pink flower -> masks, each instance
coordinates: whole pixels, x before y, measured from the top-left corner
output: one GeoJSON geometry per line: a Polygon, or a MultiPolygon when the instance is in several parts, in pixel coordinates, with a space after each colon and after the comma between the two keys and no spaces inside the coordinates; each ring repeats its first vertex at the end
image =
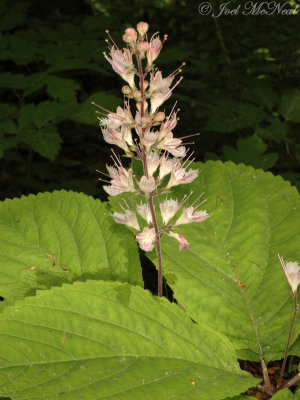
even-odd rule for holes
{"type": "Polygon", "coordinates": [[[137,182],[141,190],[142,191],[146,193],[150,193],[154,191],[156,186],[155,179],[152,177],[147,178],[146,176],[143,176],[140,181],[141,182],[137,182]]]}
{"type": "Polygon", "coordinates": [[[205,220],[210,216],[205,210],[195,211],[197,209],[191,206],[187,208],[184,208],[182,213],[181,215],[175,223],[174,226],[176,226],[193,222],[201,222],[205,220]]]}
{"type": "Polygon", "coordinates": [[[142,21],[137,24],[137,30],[139,34],[141,39],[143,39],[148,30],[149,26],[148,23],[144,22],[143,23],[142,21]]]}
{"type": "Polygon", "coordinates": [[[182,142],[183,141],[179,138],[175,138],[174,139],[173,134],[170,130],[165,136],[162,141],[159,142],[156,147],[159,149],[163,149],[171,153],[179,147],[182,142]]]}
{"type": "Polygon", "coordinates": [[[140,140],[142,144],[146,147],[147,151],[149,151],[152,145],[153,146],[156,142],[158,137],[158,133],[153,131],[151,131],[148,129],[140,136],[140,140]]]}
{"type": "Polygon", "coordinates": [[[169,221],[175,214],[178,210],[179,209],[178,202],[177,200],[169,199],[171,200],[166,199],[164,202],[160,203],[161,216],[162,216],[164,225],[167,225],[169,221]]]}
{"type": "Polygon", "coordinates": [[[190,246],[190,245],[186,239],[184,238],[182,234],[172,233],[174,232],[170,232],[166,234],[170,235],[168,236],[175,238],[179,243],[179,250],[182,251],[187,250],[190,246]]]}
{"type": "Polygon", "coordinates": [[[162,78],[162,75],[160,71],[155,71],[157,72],[152,72],[150,76],[150,86],[148,92],[149,97],[153,94],[151,93],[160,92],[165,93],[169,91],[171,85],[174,78],[173,76],[168,77],[166,78],[162,78]]]}
{"type": "Polygon", "coordinates": [[[160,142],[170,131],[171,131],[176,127],[177,123],[177,118],[176,114],[173,114],[171,118],[167,119],[166,121],[162,123],[159,132],[159,136],[158,138],[160,142]]]}
{"type": "Polygon", "coordinates": [[[298,285],[300,284],[300,267],[296,261],[294,262],[289,262],[285,264],[284,263],[283,258],[278,254],[279,259],[283,268],[289,283],[292,289],[293,294],[296,294],[297,292],[298,285]]]}
{"type": "Polygon", "coordinates": [[[135,29],[133,28],[127,28],[125,31],[125,32],[122,37],[125,42],[128,43],[132,43],[136,42],[137,38],[137,33],[135,29]]]}
{"type": "Polygon", "coordinates": [[[99,118],[100,122],[100,125],[105,127],[108,128],[115,129],[119,129],[121,125],[129,125],[134,124],[134,120],[130,111],[131,110],[120,108],[122,107],[118,106],[117,109],[116,113],[111,112],[107,114],[107,118],[99,118]]]}
{"type": "Polygon", "coordinates": [[[113,46],[111,49],[111,59],[104,53],[104,57],[108,60],[115,72],[119,74],[130,86],[131,88],[135,88],[134,77],[135,72],[135,68],[132,59],[132,54],[129,49],[125,49],[122,51],[119,49],[115,49],[113,46]]]}
{"type": "Polygon", "coordinates": [[[158,57],[161,50],[163,44],[159,38],[160,37],[154,37],[154,34],[150,41],[149,46],[149,48],[147,52],[147,63],[148,67],[151,67],[153,63],[154,60],[158,57]]]}
{"type": "Polygon", "coordinates": [[[179,147],[172,149],[167,150],[175,157],[180,158],[181,158],[185,157],[187,152],[186,149],[187,148],[183,146],[179,146],[179,147]]]}
{"type": "Polygon", "coordinates": [[[156,243],[156,238],[155,229],[153,228],[145,227],[143,230],[143,231],[136,235],[136,239],[138,240],[140,248],[145,251],[152,251],[154,246],[155,241],[156,243]]]}
{"type": "Polygon", "coordinates": [[[116,223],[123,224],[124,224],[137,230],[141,230],[140,229],[136,216],[132,211],[128,209],[128,210],[125,211],[125,214],[117,212],[114,212],[114,214],[107,214],[110,216],[114,219],[116,223]]]}
{"type": "Polygon", "coordinates": [[[171,96],[172,92],[172,90],[167,91],[167,90],[163,92],[157,92],[152,95],[151,98],[150,103],[151,101],[151,114],[154,114],[157,109],[158,108],[171,96]]]}
{"type": "Polygon", "coordinates": [[[170,158],[169,159],[165,157],[165,155],[164,154],[160,161],[159,178],[160,180],[171,172],[173,168],[175,168],[176,163],[177,165],[178,160],[170,158]]]}
{"type": "Polygon", "coordinates": [[[137,192],[133,182],[132,175],[132,169],[127,170],[121,166],[117,166],[117,168],[110,166],[106,166],[109,173],[109,177],[111,178],[110,185],[104,185],[103,188],[109,195],[114,196],[124,192],[137,192]]]}
{"type": "Polygon", "coordinates": [[[167,189],[177,185],[182,184],[186,184],[190,183],[195,179],[196,179],[200,171],[191,169],[188,171],[179,164],[179,165],[172,169],[171,173],[171,177],[167,185],[167,189]]]}
{"type": "Polygon", "coordinates": [[[102,130],[103,137],[106,142],[110,144],[114,144],[121,148],[129,155],[131,154],[127,144],[131,145],[133,144],[132,139],[131,132],[130,128],[126,125],[122,125],[120,130],[111,128],[104,128],[100,129],[102,130]]]}

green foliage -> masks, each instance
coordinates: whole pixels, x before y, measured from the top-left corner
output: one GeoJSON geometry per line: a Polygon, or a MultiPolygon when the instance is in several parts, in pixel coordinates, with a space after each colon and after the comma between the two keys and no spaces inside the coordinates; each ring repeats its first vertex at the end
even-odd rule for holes
{"type": "MultiPolygon", "coordinates": [[[[61,22],[55,29],[43,27],[33,23],[27,29],[22,29],[26,19],[27,7],[21,7],[11,10],[11,5],[7,3],[3,11],[2,32],[0,37],[2,45],[0,57],[2,61],[10,60],[18,66],[18,73],[0,70],[0,91],[7,104],[1,104],[0,121],[0,157],[4,157],[7,150],[15,148],[31,150],[50,160],[54,161],[59,153],[62,141],[60,125],[66,121],[75,121],[79,123],[96,125],[96,118],[89,103],[87,110],[88,95],[82,92],[81,76],[88,70],[98,71],[99,76],[108,74],[96,64],[100,57],[96,53],[99,47],[99,41],[94,39],[102,36],[104,31],[99,32],[89,38],[85,38],[84,27],[80,27],[70,22],[61,22]],[[69,70],[77,70],[70,80],[65,73],[69,70]]],[[[98,92],[94,95],[90,92],[91,98],[95,97],[100,101],[104,101],[104,91],[100,99],[98,92]]],[[[111,94],[111,103],[116,105],[116,98],[111,94]]]]}
{"type": "Polygon", "coordinates": [[[158,299],[140,288],[121,283],[89,281],[85,283],[78,282],[48,291],[38,292],[36,297],[29,297],[16,304],[14,308],[7,308],[0,318],[1,322],[0,335],[7,345],[1,348],[1,356],[4,361],[0,369],[1,389],[2,395],[9,395],[14,399],[58,398],[71,399],[92,399],[97,393],[97,398],[125,399],[140,398],[152,398],[170,399],[176,397],[186,399],[217,400],[237,394],[258,381],[250,375],[240,370],[236,361],[234,349],[226,337],[203,326],[194,324],[175,304],[171,304],[165,299],[158,299]],[[197,384],[191,384],[191,380],[197,384]]]}
{"type": "Polygon", "coordinates": [[[237,144],[237,150],[229,146],[223,146],[223,153],[226,160],[231,160],[236,163],[244,163],[247,165],[252,165],[256,168],[261,168],[265,170],[269,169],[274,166],[278,158],[278,154],[274,153],[264,154],[267,149],[267,145],[263,141],[263,140],[255,134],[253,136],[242,139],[238,139],[237,144]]]}
{"type": "Polygon", "coordinates": [[[281,391],[275,394],[272,398],[274,400],[298,400],[298,396],[297,394],[293,395],[293,394],[290,390],[286,389],[286,390],[281,391]]]}
{"type": "MultiPolygon", "coordinates": [[[[208,162],[197,166],[202,170],[198,178],[188,188],[184,185],[174,188],[175,192],[172,197],[180,198],[191,189],[198,193],[204,192],[207,199],[207,210],[213,214],[209,219],[199,224],[194,224],[176,228],[191,244],[191,248],[183,252],[174,252],[175,240],[164,236],[162,241],[164,270],[164,275],[176,298],[193,320],[203,323],[225,334],[234,344],[240,358],[259,360],[259,351],[253,322],[250,313],[252,313],[260,338],[264,354],[267,360],[280,359],[284,353],[289,327],[292,309],[291,290],[277,256],[278,252],[287,261],[300,260],[299,244],[300,237],[299,224],[300,202],[298,192],[281,178],[241,165],[235,165],[231,163],[208,162]],[[245,285],[244,289],[237,284],[245,285]]],[[[300,322],[298,318],[293,332],[292,344],[300,334],[300,322]]],[[[150,258],[156,263],[155,254],[150,258]]]]}
{"type": "Polygon", "coordinates": [[[32,294],[39,288],[45,288],[77,280],[95,279],[116,280],[142,285],[142,279],[135,240],[128,235],[125,228],[117,224],[105,215],[108,210],[106,205],[83,194],[61,191],[62,192],[47,193],[11,200],[7,200],[0,204],[0,222],[1,226],[0,245],[0,291],[5,300],[1,305],[12,304],[17,300],[32,294]]]}

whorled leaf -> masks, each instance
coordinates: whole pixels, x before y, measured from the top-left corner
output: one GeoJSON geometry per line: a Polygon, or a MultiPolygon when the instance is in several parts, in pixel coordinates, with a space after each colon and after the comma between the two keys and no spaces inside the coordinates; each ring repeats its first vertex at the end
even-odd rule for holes
{"type": "Polygon", "coordinates": [[[76,280],[83,280],[88,278],[116,280],[142,285],[142,279],[136,243],[122,226],[115,224],[105,213],[107,209],[106,204],[80,193],[61,191],[50,193],[44,193],[36,196],[32,195],[20,199],[8,200],[0,203],[0,296],[5,298],[4,304],[12,304],[16,300],[33,293],[38,288],[42,288],[76,280]]]}
{"type": "Polygon", "coordinates": [[[16,303],[15,307],[7,307],[0,317],[1,356],[0,379],[0,395],[9,396],[14,400],[49,399],[120,399],[124,400],[141,399],[219,400],[236,395],[257,383],[257,379],[239,369],[234,349],[232,345],[225,336],[204,326],[193,323],[188,316],[174,304],[169,303],[166,299],[159,299],[137,286],[117,282],[89,281],[38,292],[36,297],[28,297],[23,301],[16,303]]]}
{"type": "MultiPolygon", "coordinates": [[[[227,335],[234,344],[241,358],[258,360],[259,349],[255,331],[257,329],[266,359],[282,358],[286,344],[293,308],[291,290],[277,256],[277,252],[287,261],[300,261],[300,205],[298,191],[280,177],[242,165],[236,165],[232,163],[209,162],[197,165],[202,171],[192,184],[178,186],[171,197],[180,198],[192,188],[196,195],[205,192],[206,204],[201,206],[213,215],[204,222],[180,226],[175,231],[184,235],[191,244],[191,248],[183,252],[178,251],[178,243],[164,234],[162,242],[164,275],[174,292],[174,296],[194,320],[205,324],[227,335]]],[[[298,317],[294,328],[291,343],[295,341],[300,332],[300,321],[298,317]]],[[[149,255],[156,262],[155,253],[149,255]]]]}

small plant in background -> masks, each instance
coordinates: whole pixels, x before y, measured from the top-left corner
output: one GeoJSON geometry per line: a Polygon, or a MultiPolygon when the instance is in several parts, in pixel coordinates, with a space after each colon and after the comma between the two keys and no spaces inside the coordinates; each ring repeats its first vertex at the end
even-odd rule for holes
{"type": "Polygon", "coordinates": [[[110,183],[102,187],[112,197],[126,192],[142,196],[146,202],[137,204],[132,200],[133,212],[124,199],[125,208],[121,205],[124,213],[114,212],[111,216],[117,223],[126,225],[139,231],[135,236],[142,250],[149,251],[156,247],[158,266],[158,296],[162,297],[162,266],[161,237],[164,233],[177,240],[181,251],[186,250],[190,245],[181,233],[177,233],[177,226],[194,222],[201,222],[208,218],[209,214],[204,210],[196,211],[202,203],[197,203],[202,194],[188,207],[187,204],[192,193],[185,195],[179,203],[177,199],[167,198],[160,202],[160,196],[170,192],[172,187],[182,184],[189,184],[198,176],[199,170],[190,168],[193,153],[185,145],[183,140],[193,135],[178,138],[174,138],[173,131],[177,123],[176,101],[168,117],[159,109],[170,97],[174,88],[180,83],[182,77],[174,84],[174,79],[181,71],[180,67],[164,79],[161,71],[156,68],[154,62],[160,53],[167,36],[161,42],[158,32],[148,38],[148,23],[140,22],[137,26],[137,30],[127,27],[123,39],[128,48],[120,49],[109,34],[110,57],[104,52],[105,57],[109,62],[113,69],[117,73],[129,84],[121,88],[125,98],[124,103],[124,108],[118,107],[115,113],[97,105],[105,113],[105,117],[99,117],[104,139],[107,143],[116,145],[125,152],[125,156],[142,162],[143,174],[141,178],[137,178],[132,168],[125,169],[119,156],[113,151],[114,166],[107,166],[108,173],[107,178],[102,180],[110,183]],[[159,226],[155,203],[159,205],[163,225],[159,226]],[[141,228],[136,215],[141,217],[147,225],[141,228]],[[182,209],[181,215],[172,223],[168,223],[182,209]],[[136,108],[132,107],[132,103],[136,103],[136,108]]]}

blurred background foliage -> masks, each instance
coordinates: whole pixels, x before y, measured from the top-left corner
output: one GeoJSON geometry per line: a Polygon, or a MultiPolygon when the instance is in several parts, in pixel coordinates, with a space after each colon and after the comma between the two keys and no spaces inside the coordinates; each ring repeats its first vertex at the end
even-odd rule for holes
{"type": "MultiPolygon", "coordinates": [[[[103,141],[91,100],[113,111],[123,101],[120,89],[123,82],[111,69],[101,53],[107,49],[104,30],[109,29],[116,42],[122,45],[121,36],[125,28],[143,20],[149,23],[151,32],[159,31],[169,36],[157,64],[165,76],[178,67],[183,60],[187,63],[183,70],[184,79],[171,98],[179,100],[180,120],[174,134],[178,136],[201,132],[195,139],[195,152],[197,160],[219,159],[240,162],[281,175],[300,188],[300,148],[299,129],[300,125],[299,56],[299,15],[238,15],[213,18],[209,15],[203,16],[198,11],[199,1],[167,0],[132,0],[128,2],[117,0],[54,0],[50,2],[2,0],[0,4],[0,92],[1,96],[0,115],[1,199],[42,191],[64,188],[83,192],[105,199],[96,171],[105,169],[105,165],[110,159],[110,146],[103,141]]],[[[213,10],[217,13],[223,1],[210,1],[213,10]]],[[[228,8],[243,7],[243,1],[230,1],[228,8]]],[[[170,99],[165,107],[167,112],[174,103],[170,99]]]]}

